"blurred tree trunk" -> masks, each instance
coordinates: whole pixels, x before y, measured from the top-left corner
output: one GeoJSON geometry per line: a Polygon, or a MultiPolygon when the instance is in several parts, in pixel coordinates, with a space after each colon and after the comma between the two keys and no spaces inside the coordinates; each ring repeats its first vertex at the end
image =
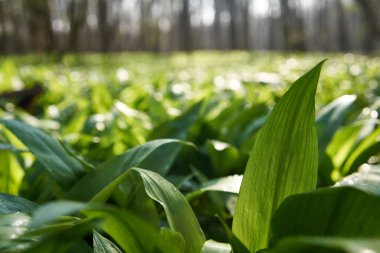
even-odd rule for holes
{"type": "Polygon", "coordinates": [[[26,12],[28,16],[28,26],[31,40],[32,48],[37,51],[43,51],[50,52],[55,49],[54,42],[54,34],[51,26],[50,11],[49,7],[48,0],[23,0],[23,5],[26,12]]]}
{"type": "Polygon", "coordinates": [[[291,39],[290,35],[291,31],[290,12],[288,2],[288,0],[280,0],[281,16],[282,24],[283,28],[284,40],[284,49],[286,50],[290,50],[291,48],[291,39]]]}
{"type": "Polygon", "coordinates": [[[101,52],[107,52],[109,49],[109,42],[110,38],[108,28],[107,30],[108,14],[108,9],[107,0],[98,0],[97,5],[98,3],[98,25],[100,38],[100,48],[101,52]]]}
{"type": "Polygon", "coordinates": [[[138,50],[149,50],[153,49],[149,46],[152,44],[152,40],[155,32],[152,28],[150,12],[154,1],[150,0],[148,1],[140,1],[140,25],[139,40],[140,42],[138,46],[138,50]]]}
{"type": "Polygon", "coordinates": [[[0,26],[1,30],[0,37],[0,52],[2,52],[2,53],[6,51],[5,46],[6,48],[6,38],[5,29],[4,8],[4,2],[2,1],[0,1],[0,26]]]}
{"type": "Polygon", "coordinates": [[[214,25],[214,32],[215,48],[220,50],[223,49],[223,44],[221,39],[222,27],[221,19],[222,7],[222,1],[220,0],[216,0],[218,1],[214,1],[215,16],[214,25]]]}
{"type": "Polygon", "coordinates": [[[243,28],[243,36],[244,36],[242,45],[243,49],[247,50],[249,49],[250,41],[250,18],[250,7],[251,1],[249,0],[245,0],[242,2],[243,28]]]}
{"type": "Polygon", "coordinates": [[[348,34],[345,16],[344,9],[344,7],[341,1],[342,0],[336,0],[336,5],[338,18],[338,22],[339,40],[339,45],[338,49],[346,52],[347,51],[349,50],[349,46],[348,44],[349,40],[348,38],[348,34]]]}
{"type": "Polygon", "coordinates": [[[372,51],[374,48],[374,40],[376,39],[380,39],[380,25],[378,22],[377,17],[378,9],[376,8],[377,4],[373,1],[369,0],[356,0],[356,1],[361,8],[364,14],[364,17],[366,21],[366,26],[368,30],[368,34],[366,40],[365,51],[372,51]]]}
{"type": "Polygon", "coordinates": [[[80,29],[81,29],[83,25],[86,20],[87,13],[87,9],[88,1],[86,0],[81,0],[79,1],[75,0],[71,0],[68,4],[68,8],[67,12],[69,17],[70,27],[70,31],[66,48],[70,51],[78,51],[78,41],[80,29]]]}
{"type": "Polygon", "coordinates": [[[180,38],[180,40],[182,45],[182,49],[186,51],[192,51],[192,42],[191,29],[190,16],[189,0],[183,0],[182,11],[181,9],[180,18],[181,40],[180,38]]]}
{"type": "Polygon", "coordinates": [[[230,30],[229,34],[230,46],[231,49],[237,49],[237,42],[236,23],[236,18],[235,14],[236,10],[236,4],[235,0],[229,0],[228,3],[228,9],[230,13],[230,30]]]}

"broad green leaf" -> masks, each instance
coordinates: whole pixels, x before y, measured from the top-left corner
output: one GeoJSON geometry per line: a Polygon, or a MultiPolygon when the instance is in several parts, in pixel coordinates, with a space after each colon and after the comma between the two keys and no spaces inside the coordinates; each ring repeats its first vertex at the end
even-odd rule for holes
{"type": "Polygon", "coordinates": [[[83,174],[83,170],[80,163],[71,157],[57,140],[41,130],[38,129],[21,122],[13,120],[1,120],[0,122],[4,124],[16,137],[22,141],[44,166],[61,187],[67,189],[74,185],[83,174]]]}
{"type": "Polygon", "coordinates": [[[378,128],[375,130],[368,136],[360,142],[360,143],[353,151],[348,157],[341,169],[342,174],[345,175],[353,172],[358,169],[359,166],[364,163],[367,162],[370,157],[370,156],[375,155],[379,152],[380,148],[380,128],[378,128]]]}
{"type": "Polygon", "coordinates": [[[348,176],[347,176],[340,181],[335,184],[335,186],[349,186],[357,188],[368,192],[372,194],[374,194],[380,197],[380,167],[379,165],[373,166],[367,165],[369,164],[365,164],[360,167],[360,168],[359,172],[354,173],[348,176]]]}
{"type": "Polygon", "coordinates": [[[355,102],[357,97],[354,95],[345,95],[338,98],[321,109],[316,119],[316,126],[318,133],[318,139],[319,139],[318,143],[319,153],[322,154],[331,140],[334,134],[338,129],[344,121],[347,114],[355,102]]]}
{"type": "Polygon", "coordinates": [[[160,230],[160,235],[172,245],[176,245],[176,248],[178,248],[180,252],[184,252],[185,250],[185,241],[181,233],[175,231],[171,229],[166,227],[162,227],[160,230]]]}
{"type": "Polygon", "coordinates": [[[214,175],[219,176],[225,176],[231,173],[231,171],[239,165],[240,161],[240,156],[239,152],[237,148],[227,143],[215,140],[208,140],[205,145],[210,157],[211,162],[214,175]]]}
{"type": "Polygon", "coordinates": [[[73,215],[77,213],[82,209],[86,207],[86,203],[67,201],[61,201],[59,202],[52,202],[39,207],[33,212],[32,221],[29,227],[37,228],[57,220],[59,217],[73,215]]]}
{"type": "Polygon", "coordinates": [[[204,245],[201,251],[201,253],[230,253],[231,251],[231,247],[229,244],[225,243],[217,242],[213,240],[207,240],[204,245]]]}
{"type": "Polygon", "coordinates": [[[243,244],[233,233],[230,228],[226,223],[224,220],[219,217],[218,217],[223,226],[226,233],[232,249],[233,251],[233,253],[250,253],[249,251],[243,244]]]}
{"type": "Polygon", "coordinates": [[[366,238],[354,239],[350,238],[350,239],[335,237],[291,237],[280,241],[272,250],[264,251],[270,253],[373,253],[380,252],[380,239],[375,239],[366,238]]]}
{"type": "Polygon", "coordinates": [[[274,243],[287,236],[323,236],[358,237],[380,237],[380,221],[379,217],[380,209],[380,186],[379,168],[372,168],[347,177],[337,184],[337,187],[323,189],[308,193],[291,196],[284,201],[274,214],[272,222],[273,236],[274,243]]]}
{"type": "Polygon", "coordinates": [[[153,129],[152,133],[149,137],[150,140],[164,138],[172,138],[185,140],[187,136],[188,131],[193,125],[197,119],[203,104],[202,100],[201,102],[196,103],[190,108],[178,117],[172,120],[166,122],[153,129]]]}
{"type": "Polygon", "coordinates": [[[0,192],[12,194],[18,194],[22,179],[24,175],[24,171],[18,162],[16,157],[11,151],[7,150],[0,150],[0,159],[1,163],[0,168],[0,192]]]}
{"type": "Polygon", "coordinates": [[[0,217],[0,242],[3,242],[11,239],[16,238],[24,232],[26,231],[30,220],[30,218],[27,214],[19,212],[18,213],[8,214],[1,214],[0,217]]]}
{"type": "Polygon", "coordinates": [[[141,178],[138,174],[134,173],[129,173],[125,179],[115,190],[112,195],[112,200],[116,202],[119,207],[123,208],[145,220],[145,221],[158,228],[160,223],[160,218],[155,204],[153,200],[147,195],[143,182],[141,178]]]}
{"type": "Polygon", "coordinates": [[[315,107],[314,98],[323,61],[295,82],[282,98],[276,105],[258,135],[247,165],[236,207],[233,223],[233,232],[249,250],[253,252],[267,247],[270,239],[270,222],[272,214],[280,204],[287,196],[301,192],[309,191],[315,188],[317,179],[318,153],[317,140],[314,125],[315,107]]]}
{"type": "Polygon", "coordinates": [[[352,124],[342,128],[338,131],[337,131],[332,140],[328,146],[326,150],[326,154],[330,156],[336,170],[340,170],[339,169],[347,158],[352,150],[358,143],[358,139],[363,125],[359,123],[355,124],[352,124]]]}
{"type": "Polygon", "coordinates": [[[3,193],[0,193],[0,214],[10,214],[18,212],[30,212],[34,210],[37,206],[38,205],[28,200],[21,197],[16,196],[3,193]]]}
{"type": "Polygon", "coordinates": [[[83,237],[89,233],[99,222],[94,219],[84,219],[68,222],[69,223],[58,224],[58,229],[52,229],[49,227],[52,226],[54,228],[54,225],[47,226],[45,227],[36,228],[29,233],[25,233],[27,237],[34,233],[39,233],[40,236],[34,237],[36,241],[32,247],[28,248],[24,253],[32,253],[36,252],[41,253],[47,253],[54,252],[58,253],[75,252],[80,252],[87,253],[92,252],[87,244],[84,240],[83,237]]]}
{"type": "Polygon", "coordinates": [[[93,233],[93,241],[94,253],[122,253],[122,251],[114,244],[111,241],[104,237],[94,230],[93,233]]]}
{"type": "Polygon", "coordinates": [[[332,178],[335,182],[339,180],[349,172],[348,170],[354,170],[358,168],[351,168],[351,167],[360,165],[362,163],[366,162],[365,157],[376,153],[376,148],[377,144],[376,137],[378,134],[378,130],[373,131],[377,121],[371,120],[361,120],[344,127],[338,130],[327,147],[326,154],[330,157],[335,169],[332,174],[332,178]],[[346,167],[346,162],[348,162],[346,167]]]}
{"type": "Polygon", "coordinates": [[[184,142],[172,139],[162,139],[156,140],[131,149],[120,155],[108,160],[100,165],[81,179],[75,186],[66,193],[66,198],[83,201],[95,200],[102,201],[106,200],[117,186],[123,181],[126,175],[125,174],[130,167],[138,166],[144,162],[144,168],[162,172],[160,169],[155,167],[155,161],[150,159],[150,155],[155,151],[166,145],[170,145],[171,149],[170,150],[166,149],[166,156],[164,160],[171,164],[173,160],[172,157],[177,155],[178,151],[178,147],[176,145],[184,144],[184,142]]]}
{"type": "Polygon", "coordinates": [[[211,180],[208,181],[202,184],[201,187],[192,192],[186,196],[189,201],[190,201],[198,197],[204,193],[210,191],[215,191],[231,193],[238,194],[243,177],[243,176],[238,175],[234,175],[232,176],[218,178],[211,180]]]}
{"type": "Polygon", "coordinates": [[[343,95],[322,108],[319,113],[316,119],[316,126],[318,138],[319,162],[319,184],[326,185],[331,185],[332,181],[331,174],[334,169],[334,167],[329,156],[325,153],[328,145],[333,138],[334,134],[341,126],[344,122],[348,113],[349,113],[355,102],[357,97],[354,95],[343,95]]]}
{"type": "MultiPolygon", "coordinates": [[[[100,219],[102,222],[95,226],[112,237],[125,252],[140,252],[163,253],[167,252],[180,253],[180,249],[175,246],[177,245],[171,245],[168,240],[161,236],[159,231],[143,220],[126,211],[99,204],[88,204],[77,202],[61,201],[47,204],[39,208],[33,213],[32,220],[32,227],[36,228],[40,228],[52,223],[68,215],[78,214],[80,213],[86,216],[90,221],[94,220],[96,221],[100,219]]],[[[90,227],[86,227],[87,231],[94,228],[94,224],[90,227]]],[[[65,235],[70,236],[65,230],[61,232],[65,235]]]]}
{"type": "Polygon", "coordinates": [[[180,249],[177,244],[172,244],[164,237],[160,235],[159,231],[154,228],[143,220],[125,211],[107,208],[98,208],[81,211],[87,216],[90,217],[100,218],[104,220],[102,224],[101,229],[113,238],[113,239],[120,247],[120,248],[126,252],[156,253],[167,253],[165,252],[181,253],[180,249]]]}
{"type": "Polygon", "coordinates": [[[141,175],[147,193],[151,198],[160,203],[164,208],[169,225],[174,230],[181,233],[186,243],[185,252],[190,253],[200,251],[205,241],[204,235],[195,215],[186,199],[177,188],[163,178],[158,174],[147,170],[135,168],[133,169],[141,175]]]}
{"type": "Polygon", "coordinates": [[[7,215],[0,214],[0,252],[18,252],[22,249],[29,247],[33,240],[17,240],[17,238],[23,234],[28,228],[29,220],[30,222],[30,217],[24,213],[18,212],[20,213],[6,214],[7,215]]]}

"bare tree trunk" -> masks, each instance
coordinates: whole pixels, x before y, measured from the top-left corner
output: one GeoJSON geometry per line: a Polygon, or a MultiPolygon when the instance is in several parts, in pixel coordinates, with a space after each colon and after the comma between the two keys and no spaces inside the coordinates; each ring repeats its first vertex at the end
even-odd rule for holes
{"type": "Polygon", "coordinates": [[[374,39],[379,39],[380,37],[380,26],[377,20],[377,16],[376,15],[378,10],[376,8],[376,3],[370,0],[356,0],[356,1],[361,8],[364,14],[364,17],[366,21],[366,26],[368,29],[368,34],[367,36],[365,50],[368,52],[373,50],[374,48],[374,39]]]}
{"type": "Polygon", "coordinates": [[[236,16],[235,18],[236,5],[235,0],[229,0],[228,3],[229,10],[230,14],[230,32],[229,36],[230,42],[230,48],[233,49],[237,49],[237,42],[236,23],[236,16]]]}
{"type": "Polygon", "coordinates": [[[243,43],[242,45],[243,49],[247,50],[249,49],[250,39],[250,10],[249,12],[250,8],[251,1],[249,0],[244,0],[242,4],[243,11],[242,9],[243,17],[243,43]]]}
{"type": "Polygon", "coordinates": [[[290,37],[291,32],[290,13],[288,2],[288,0],[280,0],[281,16],[282,24],[283,28],[284,40],[284,49],[286,50],[290,50],[291,48],[291,35],[290,37]]]}
{"type": "Polygon", "coordinates": [[[84,23],[86,19],[87,11],[87,4],[88,4],[87,0],[83,0],[79,1],[71,0],[71,1],[68,5],[68,11],[70,26],[70,31],[68,40],[66,48],[70,51],[77,51],[78,49],[78,42],[79,34],[80,30],[84,23]]]}
{"type": "Polygon", "coordinates": [[[341,1],[342,0],[337,0],[336,2],[338,14],[338,19],[339,43],[339,50],[347,51],[349,50],[348,39],[348,33],[347,28],[344,11],[344,7],[341,1]]]}
{"type": "Polygon", "coordinates": [[[54,34],[51,25],[50,15],[50,11],[48,3],[48,0],[23,0],[24,9],[27,11],[28,17],[28,22],[30,34],[33,36],[30,36],[32,45],[34,50],[39,51],[45,51],[49,52],[55,50],[54,41],[54,34]]]}
{"type": "Polygon", "coordinates": [[[215,48],[220,50],[223,49],[223,44],[221,40],[222,27],[221,20],[222,5],[222,1],[220,0],[214,2],[215,15],[214,28],[214,34],[215,48]]]}
{"type": "Polygon", "coordinates": [[[107,0],[98,0],[98,25],[100,38],[100,48],[101,52],[107,52],[109,49],[109,42],[110,38],[109,37],[108,26],[107,21],[108,23],[108,9],[107,0]]]}
{"type": "Polygon", "coordinates": [[[183,4],[180,16],[181,41],[180,39],[183,48],[182,49],[186,51],[192,51],[192,41],[191,30],[190,15],[189,0],[183,0],[183,4]]]}
{"type": "Polygon", "coordinates": [[[6,47],[6,37],[4,23],[5,23],[4,12],[4,2],[2,1],[0,1],[0,25],[1,29],[0,38],[0,52],[5,52],[6,50],[5,45],[6,47]]]}

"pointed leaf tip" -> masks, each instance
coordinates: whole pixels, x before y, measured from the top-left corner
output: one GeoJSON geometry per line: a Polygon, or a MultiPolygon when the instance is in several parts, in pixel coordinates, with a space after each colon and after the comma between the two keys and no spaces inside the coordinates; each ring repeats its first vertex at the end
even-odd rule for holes
{"type": "Polygon", "coordinates": [[[233,221],[233,232],[251,252],[255,252],[268,246],[270,238],[270,221],[273,213],[282,201],[288,196],[293,194],[312,190],[316,186],[318,162],[318,152],[316,132],[314,127],[315,111],[314,99],[321,68],[324,62],[322,61],[297,80],[276,105],[258,135],[250,156],[243,179],[233,221]]]}

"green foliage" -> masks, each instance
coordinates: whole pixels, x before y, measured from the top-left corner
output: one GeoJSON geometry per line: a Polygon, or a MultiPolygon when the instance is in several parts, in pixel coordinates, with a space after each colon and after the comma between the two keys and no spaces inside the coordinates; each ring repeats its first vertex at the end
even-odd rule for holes
{"type": "Polygon", "coordinates": [[[253,253],[258,252],[380,252],[379,245],[379,167],[370,164],[377,163],[380,155],[378,117],[379,107],[379,59],[348,54],[330,55],[318,82],[321,64],[307,71],[316,61],[316,55],[284,55],[265,53],[250,54],[241,52],[223,54],[202,52],[189,54],[176,54],[160,57],[141,54],[122,54],[99,57],[95,55],[65,56],[59,66],[42,56],[38,62],[32,55],[5,59],[0,66],[0,92],[11,92],[39,84],[44,87],[44,94],[31,99],[31,107],[22,107],[17,99],[9,100],[0,96],[0,252],[142,252],[207,253],[216,252],[253,253]],[[291,83],[304,72],[302,76],[285,92],[291,83]]]}
{"type": "Polygon", "coordinates": [[[270,220],[274,211],[286,197],[293,194],[312,190],[316,187],[317,173],[317,139],[314,127],[314,99],[322,63],[320,63],[306,74],[296,81],[290,89],[276,105],[261,130],[252,151],[247,165],[235,210],[233,225],[233,230],[236,235],[245,245],[252,252],[268,247],[270,239],[270,220]]]}

